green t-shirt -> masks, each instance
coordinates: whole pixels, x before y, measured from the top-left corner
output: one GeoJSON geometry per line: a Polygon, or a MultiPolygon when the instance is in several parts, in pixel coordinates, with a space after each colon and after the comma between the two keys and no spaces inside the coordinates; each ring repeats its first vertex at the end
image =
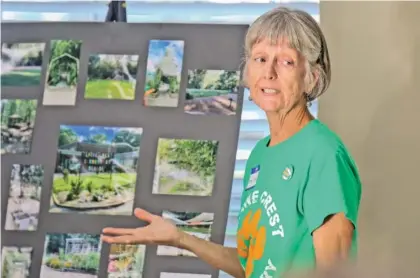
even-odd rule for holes
{"type": "Polygon", "coordinates": [[[353,239],[352,254],[355,255],[357,250],[357,219],[361,193],[361,185],[356,165],[342,142],[336,134],[318,120],[312,120],[298,132],[285,141],[274,146],[268,146],[270,136],[259,141],[251,153],[247,162],[244,178],[244,191],[242,197],[237,238],[237,248],[240,261],[248,278],[272,277],[281,278],[287,273],[302,270],[309,270],[315,267],[315,253],[312,240],[312,232],[322,224],[327,216],[337,213],[342,212],[351,220],[356,228],[353,239]]]}

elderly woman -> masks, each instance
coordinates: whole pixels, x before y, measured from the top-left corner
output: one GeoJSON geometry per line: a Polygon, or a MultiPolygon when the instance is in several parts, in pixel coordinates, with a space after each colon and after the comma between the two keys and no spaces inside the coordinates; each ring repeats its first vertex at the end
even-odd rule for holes
{"type": "Polygon", "coordinates": [[[357,245],[357,219],[361,193],[361,185],[356,165],[339,137],[326,126],[310,114],[307,106],[326,90],[330,82],[330,62],[326,43],[319,26],[309,14],[301,11],[277,8],[262,15],[250,26],[245,41],[245,56],[244,83],[249,89],[252,100],[266,113],[270,128],[270,135],[257,143],[247,162],[237,236],[237,248],[230,248],[200,239],[179,230],[170,223],[141,209],[136,209],[135,214],[139,219],[149,222],[147,226],[135,229],[105,228],[103,240],[109,243],[140,243],[169,245],[189,250],[210,265],[236,277],[281,277],[293,271],[316,269],[327,269],[355,254],[357,245]]]}

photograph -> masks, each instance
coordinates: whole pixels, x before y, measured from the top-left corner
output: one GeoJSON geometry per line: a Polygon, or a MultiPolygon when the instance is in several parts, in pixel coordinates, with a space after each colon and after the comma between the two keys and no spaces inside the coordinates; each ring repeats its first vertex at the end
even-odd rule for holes
{"type": "Polygon", "coordinates": [[[88,70],[88,76],[85,89],[85,99],[106,99],[129,100],[134,100],[135,98],[136,81],[138,61],[138,55],[122,55],[100,54],[96,54],[89,57],[88,70]]]}
{"type": "Polygon", "coordinates": [[[184,41],[176,40],[151,40],[149,43],[149,49],[148,54],[146,76],[143,105],[151,107],[178,107],[180,88],[181,76],[184,52],[184,41]]]}
{"type": "Polygon", "coordinates": [[[5,154],[9,153],[14,154],[29,154],[31,150],[32,137],[34,128],[37,106],[37,100],[33,99],[1,99],[1,154],[5,154]]]}
{"type": "MultiPolygon", "coordinates": [[[[199,213],[189,212],[163,211],[162,216],[165,220],[169,221],[176,225],[176,227],[185,232],[189,234],[205,240],[210,241],[211,239],[211,230],[214,219],[214,213],[198,212],[199,213]]],[[[190,251],[170,246],[159,245],[157,248],[157,255],[166,256],[181,256],[196,257],[196,255],[190,251]]]]}
{"type": "Polygon", "coordinates": [[[46,75],[46,81],[43,98],[43,105],[54,105],[71,106],[75,105],[76,100],[77,88],[80,71],[80,58],[82,41],[76,40],[52,40],[50,48],[51,52],[46,75]]]}
{"type": "Polygon", "coordinates": [[[72,233],[67,234],[51,233],[46,235],[43,254],[40,274],[39,278],[94,278],[98,277],[100,262],[101,246],[100,235],[72,233]]]}
{"type": "Polygon", "coordinates": [[[199,274],[181,273],[180,273],[162,272],[161,271],[160,278],[211,278],[211,275],[207,274],[199,274]]]}
{"type": "Polygon", "coordinates": [[[139,156],[142,128],[74,125],[61,125],[58,138],[58,148],[56,158],[56,164],[53,181],[50,208],[50,213],[76,213],[110,215],[132,215],[137,177],[136,173],[139,156]]]}
{"type": "Polygon", "coordinates": [[[173,139],[159,138],[158,142],[152,193],[155,194],[178,195],[203,196],[211,196],[215,180],[216,164],[216,158],[218,147],[218,142],[209,140],[173,139]]]}
{"type": "Polygon", "coordinates": [[[45,44],[46,43],[3,43],[1,49],[1,86],[35,86],[40,85],[41,81],[42,66],[45,44]]]}
{"type": "Polygon", "coordinates": [[[2,249],[2,257],[1,278],[29,278],[30,276],[31,257],[33,248],[31,247],[4,246],[2,249]]]}
{"type": "Polygon", "coordinates": [[[11,174],[7,209],[5,226],[5,230],[33,231],[37,230],[39,216],[41,195],[44,176],[44,169],[42,165],[35,165],[13,164],[11,174]]]}
{"type": "Polygon", "coordinates": [[[145,245],[116,244],[110,244],[110,252],[108,266],[108,278],[143,278],[143,272],[145,253],[145,245]]]}
{"type": "Polygon", "coordinates": [[[185,98],[184,110],[186,114],[199,115],[235,115],[236,113],[239,90],[239,85],[240,71],[215,70],[196,69],[188,71],[188,80],[185,98]]]}

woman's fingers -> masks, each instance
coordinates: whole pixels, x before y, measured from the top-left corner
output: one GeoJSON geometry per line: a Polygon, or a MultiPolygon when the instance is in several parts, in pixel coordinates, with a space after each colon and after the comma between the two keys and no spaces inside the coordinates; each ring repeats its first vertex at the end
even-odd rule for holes
{"type": "Polygon", "coordinates": [[[131,228],[119,228],[107,227],[109,228],[104,228],[102,232],[105,234],[116,235],[131,235],[135,233],[135,229],[131,228]]]}
{"type": "Polygon", "coordinates": [[[133,244],[138,242],[138,240],[135,236],[129,235],[124,235],[122,236],[114,236],[116,237],[108,236],[103,236],[101,237],[104,242],[111,244],[117,243],[122,244],[133,244]]]}
{"type": "Polygon", "coordinates": [[[134,212],[134,215],[139,219],[145,221],[149,223],[154,219],[155,215],[145,210],[138,208],[136,208],[134,212]]]}

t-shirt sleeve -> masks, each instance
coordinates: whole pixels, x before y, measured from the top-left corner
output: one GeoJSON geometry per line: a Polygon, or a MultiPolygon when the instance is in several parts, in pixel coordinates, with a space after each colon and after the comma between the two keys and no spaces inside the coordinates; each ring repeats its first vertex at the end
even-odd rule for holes
{"type": "Polygon", "coordinates": [[[308,174],[307,181],[302,192],[302,211],[311,233],[322,225],[327,217],[339,213],[344,213],[348,219],[352,222],[355,228],[357,227],[357,218],[360,200],[361,190],[361,186],[359,176],[356,167],[348,154],[339,151],[324,155],[320,154],[313,157],[310,164],[308,174]]]}

